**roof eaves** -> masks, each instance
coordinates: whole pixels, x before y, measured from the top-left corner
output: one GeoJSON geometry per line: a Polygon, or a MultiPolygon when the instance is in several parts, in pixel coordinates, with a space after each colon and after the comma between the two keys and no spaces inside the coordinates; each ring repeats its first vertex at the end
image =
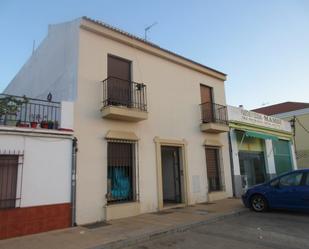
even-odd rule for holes
{"type": "Polygon", "coordinates": [[[101,21],[90,18],[86,16],[83,16],[82,19],[89,21],[102,26],[106,28],[121,34],[138,41],[148,45],[155,48],[162,50],[162,51],[170,54],[177,57],[187,61],[196,65],[212,71],[216,73],[220,74],[225,77],[227,76],[227,74],[197,62],[187,58],[183,56],[171,51],[161,47],[155,44],[145,40],[139,37],[134,35],[115,27],[101,21]]]}

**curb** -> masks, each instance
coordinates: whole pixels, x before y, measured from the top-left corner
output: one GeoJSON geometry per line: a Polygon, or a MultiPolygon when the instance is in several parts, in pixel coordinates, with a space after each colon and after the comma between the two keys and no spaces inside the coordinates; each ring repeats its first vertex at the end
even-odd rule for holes
{"type": "Polygon", "coordinates": [[[87,248],[90,249],[119,249],[119,248],[131,246],[154,239],[162,237],[168,235],[170,235],[187,231],[187,230],[201,226],[215,222],[223,220],[227,218],[238,216],[244,213],[248,212],[248,210],[246,209],[240,209],[225,214],[216,216],[206,220],[196,222],[181,224],[176,226],[158,230],[153,232],[147,233],[133,237],[124,239],[122,239],[93,247],[87,248]]]}

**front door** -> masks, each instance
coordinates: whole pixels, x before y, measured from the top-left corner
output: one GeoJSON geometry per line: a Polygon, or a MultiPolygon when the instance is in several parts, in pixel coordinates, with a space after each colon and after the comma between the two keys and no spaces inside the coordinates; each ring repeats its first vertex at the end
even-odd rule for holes
{"type": "Polygon", "coordinates": [[[179,148],[170,146],[162,146],[161,149],[162,171],[162,175],[163,203],[164,205],[182,203],[181,179],[181,173],[179,155],[179,148]]]}
{"type": "Polygon", "coordinates": [[[131,103],[131,62],[127,60],[117,57],[110,55],[109,54],[108,59],[108,101],[110,105],[118,105],[130,107],[131,103]]]}

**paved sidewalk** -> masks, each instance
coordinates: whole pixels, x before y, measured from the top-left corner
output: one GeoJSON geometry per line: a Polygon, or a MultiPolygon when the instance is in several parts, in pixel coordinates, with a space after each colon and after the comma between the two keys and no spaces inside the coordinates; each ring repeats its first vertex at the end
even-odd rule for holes
{"type": "Polygon", "coordinates": [[[116,220],[108,222],[108,225],[90,229],[83,227],[79,227],[71,228],[38,234],[15,238],[0,241],[0,249],[82,249],[119,248],[125,246],[133,245],[138,242],[146,241],[152,238],[185,230],[194,227],[218,220],[223,219],[228,216],[237,215],[247,210],[243,207],[239,199],[226,199],[212,203],[199,204],[183,208],[176,208],[156,213],[145,214],[133,217],[116,220]]]}

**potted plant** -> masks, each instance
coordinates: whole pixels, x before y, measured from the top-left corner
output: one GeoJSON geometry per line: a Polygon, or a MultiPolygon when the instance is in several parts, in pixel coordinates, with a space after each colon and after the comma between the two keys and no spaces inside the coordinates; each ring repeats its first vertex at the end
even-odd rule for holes
{"type": "Polygon", "coordinates": [[[16,122],[16,126],[18,127],[25,128],[29,128],[29,124],[21,122],[21,120],[19,120],[16,122]]]}
{"type": "Polygon", "coordinates": [[[35,115],[33,115],[35,114],[31,115],[31,120],[30,124],[31,128],[37,128],[40,118],[40,115],[39,114],[35,115]]]}
{"type": "Polygon", "coordinates": [[[59,127],[59,123],[60,122],[56,121],[54,123],[54,129],[58,129],[59,127]]]}
{"type": "Polygon", "coordinates": [[[30,127],[33,128],[37,128],[38,122],[34,121],[31,121],[30,123],[30,127]]]}
{"type": "Polygon", "coordinates": [[[28,99],[25,96],[20,99],[17,98],[12,96],[6,95],[3,96],[5,97],[0,97],[0,117],[4,125],[16,126],[17,122],[16,117],[17,117],[17,113],[20,112],[22,105],[28,103],[28,99]]]}
{"type": "Polygon", "coordinates": [[[48,129],[48,122],[46,120],[42,120],[40,124],[40,127],[44,129],[48,129]]]}
{"type": "Polygon", "coordinates": [[[54,127],[54,122],[52,120],[48,120],[48,129],[53,129],[54,127]]]}

